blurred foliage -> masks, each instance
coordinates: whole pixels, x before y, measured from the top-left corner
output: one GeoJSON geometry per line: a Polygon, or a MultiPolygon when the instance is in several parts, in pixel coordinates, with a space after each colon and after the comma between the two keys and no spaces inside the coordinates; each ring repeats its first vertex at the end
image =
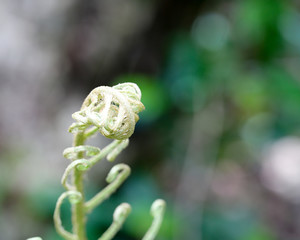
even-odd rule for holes
{"type": "Polygon", "coordinates": [[[141,90],[143,97],[143,103],[147,110],[140,113],[140,117],[143,124],[150,124],[157,120],[167,111],[170,106],[169,100],[165,93],[166,89],[161,85],[157,79],[153,79],[144,75],[123,75],[114,81],[115,84],[125,82],[132,82],[137,84],[141,90]]]}
{"type": "Polygon", "coordinates": [[[262,228],[257,222],[257,217],[253,216],[253,214],[246,209],[237,207],[234,209],[219,211],[215,209],[208,209],[204,216],[204,220],[202,229],[203,235],[203,239],[210,239],[215,240],[220,239],[224,239],[239,240],[237,239],[246,240],[267,240],[275,239],[273,235],[267,230],[262,228]]]}

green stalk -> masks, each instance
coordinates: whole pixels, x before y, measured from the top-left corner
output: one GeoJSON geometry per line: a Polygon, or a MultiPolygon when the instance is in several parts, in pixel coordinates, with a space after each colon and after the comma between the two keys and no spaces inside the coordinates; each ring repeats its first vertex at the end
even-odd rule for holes
{"type": "MultiPolygon", "coordinates": [[[[84,172],[79,170],[76,168],[74,168],[73,182],[76,190],[77,191],[82,194],[82,198],[79,202],[72,205],[72,216],[73,232],[78,238],[78,240],[86,240],[86,226],[85,228],[86,222],[84,208],[84,201],[83,180],[83,176],[84,172]]],[[[77,146],[84,145],[85,139],[84,134],[85,133],[81,131],[76,134],[75,134],[73,146],[75,147],[77,146]]],[[[80,159],[83,157],[83,153],[79,153],[78,155],[78,159],[80,159]]]]}

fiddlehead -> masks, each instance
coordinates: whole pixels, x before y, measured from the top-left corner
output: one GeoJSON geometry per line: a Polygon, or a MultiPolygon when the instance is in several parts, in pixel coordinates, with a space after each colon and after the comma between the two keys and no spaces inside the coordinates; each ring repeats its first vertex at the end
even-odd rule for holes
{"type": "MultiPolygon", "coordinates": [[[[73,113],[72,118],[77,121],[71,125],[69,129],[74,135],[74,142],[73,146],[64,150],[63,154],[65,158],[71,160],[63,175],[61,182],[67,191],[58,198],[54,214],[54,221],[57,232],[63,237],[68,240],[86,240],[85,227],[86,215],[106,199],[117,190],[130,174],[130,167],[125,164],[118,164],[111,169],[106,180],[109,184],[100,192],[93,197],[89,201],[85,202],[83,191],[83,174],[102,159],[106,157],[108,161],[112,162],[129,143],[128,139],[134,132],[135,125],[139,118],[138,113],[144,109],[141,99],[141,92],[137,85],[133,83],[125,83],[110,87],[100,87],[96,88],[87,96],[82,105],[80,111],[73,113]],[[73,231],[72,233],[65,230],[62,224],[60,216],[60,208],[64,199],[68,197],[72,205],[72,215],[73,231]],[[98,132],[108,138],[115,139],[109,145],[102,149],[90,146],[84,144],[87,138],[98,132]],[[68,180],[70,175],[72,181],[68,180]]],[[[107,230],[98,240],[111,240],[119,230],[130,212],[131,208],[129,204],[123,203],[117,207],[113,215],[113,222],[107,230]]],[[[157,215],[157,206],[161,206],[162,200],[158,203],[153,205],[156,210],[152,213],[154,217],[153,223],[145,237],[149,235],[145,240],[153,239],[157,232],[161,222],[163,211],[157,215]]]]}
{"type": "Polygon", "coordinates": [[[72,116],[77,122],[71,125],[69,131],[73,132],[85,130],[92,125],[94,125],[93,132],[97,128],[101,134],[108,138],[123,140],[128,138],[134,133],[135,124],[139,118],[137,114],[145,108],[140,101],[141,97],[141,92],[137,85],[132,83],[123,83],[125,84],[120,84],[113,87],[106,87],[104,86],[95,88],[87,97],[84,101],[80,111],[76,112],[72,116]]]}

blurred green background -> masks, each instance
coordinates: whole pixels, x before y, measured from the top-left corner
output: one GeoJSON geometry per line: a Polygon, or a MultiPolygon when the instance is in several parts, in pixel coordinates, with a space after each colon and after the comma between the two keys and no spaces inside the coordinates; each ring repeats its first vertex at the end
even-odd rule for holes
{"type": "MultiPolygon", "coordinates": [[[[0,240],[20,240],[39,235],[45,240],[60,240],[53,227],[52,215],[57,198],[63,191],[59,181],[68,161],[62,157],[62,150],[72,145],[72,135],[66,131],[72,122],[71,114],[79,109],[84,98],[94,87],[128,81],[137,83],[143,92],[142,100],[146,108],[142,114],[128,148],[116,160],[132,166],[132,175],[112,197],[90,215],[88,221],[89,239],[97,239],[110,224],[115,207],[123,201],[132,204],[133,210],[122,230],[115,239],[130,240],[141,239],[152,221],[149,211],[152,202],[157,198],[166,199],[168,206],[163,226],[156,240],[295,240],[300,238],[300,11],[300,1],[272,0],[143,0],[105,0],[75,1],[2,0],[0,9],[0,240]]],[[[90,171],[85,180],[87,197],[91,197],[105,186],[105,176],[113,164],[101,163],[90,171]]],[[[70,206],[65,202],[62,213],[64,224],[70,230],[70,206]]],[[[98,135],[89,144],[102,147],[108,142],[98,135]]]]}

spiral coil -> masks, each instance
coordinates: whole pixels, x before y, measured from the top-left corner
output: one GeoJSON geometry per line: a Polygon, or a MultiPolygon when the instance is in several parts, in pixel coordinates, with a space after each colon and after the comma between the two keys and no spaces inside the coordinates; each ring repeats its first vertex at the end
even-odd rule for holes
{"type": "Polygon", "coordinates": [[[71,125],[70,130],[72,132],[80,130],[84,130],[93,125],[99,130],[101,134],[108,138],[122,140],[129,138],[134,133],[135,125],[139,118],[138,113],[144,110],[144,106],[141,102],[141,92],[137,85],[133,83],[124,83],[111,87],[102,86],[96,88],[87,96],[82,105],[81,110],[73,114],[72,116],[77,122],[71,125]]]}

